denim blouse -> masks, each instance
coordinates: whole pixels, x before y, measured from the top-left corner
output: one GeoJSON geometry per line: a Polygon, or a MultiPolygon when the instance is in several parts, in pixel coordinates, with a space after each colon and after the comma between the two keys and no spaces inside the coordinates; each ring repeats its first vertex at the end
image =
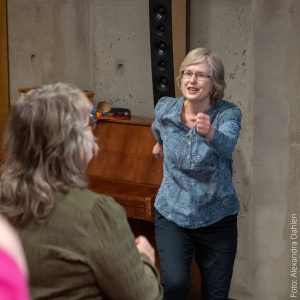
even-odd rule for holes
{"type": "Polygon", "coordinates": [[[206,112],[211,118],[212,126],[216,129],[212,140],[210,141],[196,131],[196,127],[190,128],[181,122],[181,115],[184,102],[184,98],[161,97],[155,108],[155,118],[152,124],[152,130],[158,143],[163,146],[164,159],[163,168],[163,179],[155,201],[155,208],[167,219],[182,227],[192,229],[207,226],[214,223],[227,216],[238,213],[240,207],[232,180],[232,153],[237,142],[240,130],[241,118],[241,111],[236,105],[224,100],[220,100],[206,112]]]}

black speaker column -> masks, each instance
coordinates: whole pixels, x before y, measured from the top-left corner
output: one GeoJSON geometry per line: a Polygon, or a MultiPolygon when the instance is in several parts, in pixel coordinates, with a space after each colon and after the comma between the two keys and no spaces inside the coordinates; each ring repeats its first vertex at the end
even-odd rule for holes
{"type": "Polygon", "coordinates": [[[153,90],[154,102],[154,106],[156,105],[159,99],[163,96],[175,96],[174,79],[172,34],[172,0],[149,0],[150,33],[151,57],[153,90]]]}

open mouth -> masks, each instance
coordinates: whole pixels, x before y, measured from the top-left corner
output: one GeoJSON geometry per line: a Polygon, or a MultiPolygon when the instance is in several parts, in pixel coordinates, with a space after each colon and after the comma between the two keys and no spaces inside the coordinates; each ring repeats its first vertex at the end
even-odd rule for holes
{"type": "Polygon", "coordinates": [[[188,90],[190,92],[196,92],[199,90],[197,88],[189,87],[188,90]]]}

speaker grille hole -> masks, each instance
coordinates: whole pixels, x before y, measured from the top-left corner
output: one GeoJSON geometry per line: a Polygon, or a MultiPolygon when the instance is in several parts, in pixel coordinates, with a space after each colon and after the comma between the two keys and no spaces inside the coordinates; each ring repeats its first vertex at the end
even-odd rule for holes
{"type": "Polygon", "coordinates": [[[164,6],[160,5],[159,5],[155,7],[154,10],[154,15],[157,20],[163,20],[166,16],[166,8],[164,6]]]}
{"type": "Polygon", "coordinates": [[[168,48],[167,44],[163,41],[162,40],[158,40],[155,44],[155,52],[156,52],[158,56],[166,56],[168,48]]]}
{"type": "Polygon", "coordinates": [[[159,90],[164,91],[168,90],[169,86],[169,81],[167,77],[165,76],[161,76],[159,77],[158,77],[157,81],[157,85],[159,90]]]}
{"type": "Polygon", "coordinates": [[[158,69],[162,71],[167,69],[167,62],[163,60],[161,60],[157,63],[158,69]]]}
{"type": "Polygon", "coordinates": [[[156,32],[158,35],[162,35],[165,34],[166,30],[165,26],[163,24],[159,24],[156,28],[156,32]]]}

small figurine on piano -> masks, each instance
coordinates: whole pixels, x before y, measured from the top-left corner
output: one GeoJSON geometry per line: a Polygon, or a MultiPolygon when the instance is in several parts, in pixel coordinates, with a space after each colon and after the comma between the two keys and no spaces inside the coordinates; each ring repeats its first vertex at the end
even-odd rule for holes
{"type": "Polygon", "coordinates": [[[95,115],[97,119],[130,119],[131,117],[131,112],[129,109],[123,108],[113,108],[109,103],[105,101],[102,101],[97,104],[96,111],[95,115]]]}

